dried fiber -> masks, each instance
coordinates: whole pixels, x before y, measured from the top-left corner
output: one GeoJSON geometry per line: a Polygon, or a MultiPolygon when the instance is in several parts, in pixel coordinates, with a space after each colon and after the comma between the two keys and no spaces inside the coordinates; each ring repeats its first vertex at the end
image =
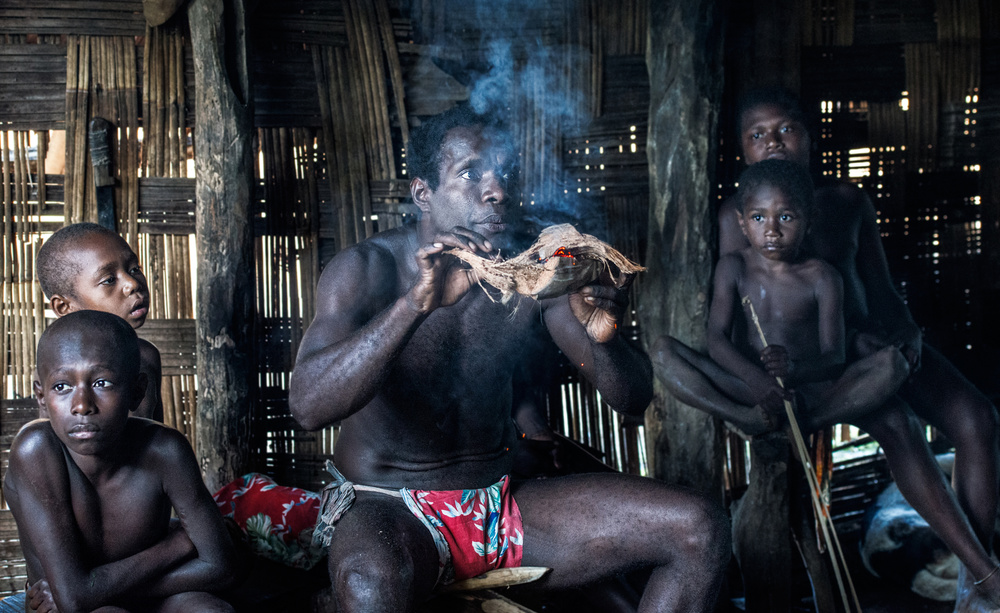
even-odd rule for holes
{"type": "Polygon", "coordinates": [[[468,263],[477,274],[481,284],[485,282],[501,292],[500,302],[507,304],[516,293],[536,299],[552,298],[569,293],[596,280],[606,272],[617,288],[625,287],[636,273],[645,269],[633,262],[609,245],[590,235],[580,233],[570,224],[561,224],[545,228],[531,247],[514,257],[506,260],[483,258],[464,250],[452,249],[447,252],[468,263]]]}

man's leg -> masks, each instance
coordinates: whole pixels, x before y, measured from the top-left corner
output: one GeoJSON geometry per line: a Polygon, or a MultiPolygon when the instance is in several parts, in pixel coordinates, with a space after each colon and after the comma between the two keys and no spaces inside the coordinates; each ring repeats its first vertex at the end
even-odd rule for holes
{"type": "MultiPolygon", "coordinates": [[[[979,541],[966,515],[959,505],[926,441],[922,425],[913,412],[900,399],[887,404],[884,409],[864,420],[857,420],[856,425],[866,431],[882,445],[891,471],[897,485],[905,498],[969,570],[975,578],[986,578],[996,566],[979,541]]],[[[1000,603],[1000,582],[986,582],[972,600],[986,597],[986,603],[972,603],[967,607],[955,607],[960,611],[994,610],[1000,603]]]]}
{"type": "Polygon", "coordinates": [[[804,432],[811,432],[840,423],[851,423],[878,409],[893,396],[909,374],[909,369],[905,357],[895,346],[889,346],[851,363],[837,380],[822,393],[817,403],[810,403],[807,395],[807,407],[801,407],[800,424],[804,432]]]}
{"type": "Polygon", "coordinates": [[[710,358],[697,352],[673,337],[662,336],[654,344],[650,356],[657,377],[678,400],[731,423],[748,435],[759,434],[773,429],[777,426],[761,407],[753,406],[749,389],[742,380],[721,367],[710,358]]]}
{"type": "Polygon", "coordinates": [[[943,432],[956,448],[952,482],[959,503],[965,511],[980,541],[987,550],[991,550],[997,506],[1000,454],[998,443],[1000,428],[996,409],[983,394],[956,369],[940,352],[925,344],[923,349],[921,369],[900,389],[900,394],[913,408],[916,413],[943,432]]]}
{"type": "Polygon", "coordinates": [[[338,613],[350,613],[354,611],[401,613],[411,610],[430,595],[438,578],[439,556],[431,535],[399,498],[368,492],[358,492],[356,502],[336,524],[329,550],[329,567],[338,613]]]}
{"type": "Polygon", "coordinates": [[[729,521],[721,507],[690,491],[672,487],[652,479],[620,474],[589,474],[518,483],[512,493],[521,511],[524,524],[523,565],[544,566],[554,569],[536,587],[562,589],[591,584],[611,576],[642,568],[653,569],[640,603],[639,611],[682,612],[707,612],[713,610],[731,551],[729,521]]]}

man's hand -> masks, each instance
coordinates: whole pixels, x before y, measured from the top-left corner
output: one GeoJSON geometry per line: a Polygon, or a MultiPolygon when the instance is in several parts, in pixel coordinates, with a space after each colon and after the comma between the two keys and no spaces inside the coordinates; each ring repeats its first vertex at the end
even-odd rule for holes
{"type": "Polygon", "coordinates": [[[49,585],[45,579],[41,579],[34,584],[28,587],[26,593],[26,598],[31,610],[40,613],[58,613],[58,609],[54,601],[49,585]]]}
{"type": "Polygon", "coordinates": [[[628,304],[627,286],[620,288],[615,287],[608,275],[603,274],[599,282],[590,284],[569,295],[569,302],[572,312],[584,327],[590,339],[597,343],[605,343],[613,339],[617,332],[618,325],[626,311],[628,304]]]}
{"type": "Polygon", "coordinates": [[[443,254],[446,249],[456,248],[485,255],[493,250],[492,244],[481,235],[465,228],[455,227],[449,232],[436,236],[432,243],[423,246],[417,250],[415,257],[418,269],[417,281],[406,297],[408,304],[417,312],[425,315],[440,307],[450,306],[459,301],[478,280],[474,271],[465,267],[461,261],[452,256],[443,254]]]}
{"type": "Polygon", "coordinates": [[[786,348],[780,345],[769,345],[760,352],[760,357],[764,370],[772,377],[779,377],[785,379],[789,377],[793,370],[793,365],[786,348]]]}

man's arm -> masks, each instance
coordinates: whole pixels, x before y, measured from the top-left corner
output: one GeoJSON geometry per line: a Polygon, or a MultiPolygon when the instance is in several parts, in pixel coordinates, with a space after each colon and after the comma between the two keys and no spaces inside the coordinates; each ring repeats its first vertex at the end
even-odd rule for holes
{"type": "Polygon", "coordinates": [[[213,592],[231,587],[237,578],[236,552],[215,502],[203,483],[194,453],[185,437],[175,430],[165,427],[159,428],[150,445],[149,468],[160,472],[165,492],[180,520],[182,532],[193,546],[195,556],[171,568],[152,581],[132,593],[136,598],[163,598],[179,593],[197,591],[213,592]]]}
{"type": "Polygon", "coordinates": [[[449,248],[488,252],[482,236],[470,231],[456,228],[453,232],[435,237],[433,242],[418,249],[415,255],[418,271],[417,280],[413,287],[400,292],[396,259],[386,248],[367,243],[344,251],[333,259],[322,274],[317,291],[317,314],[304,335],[290,382],[289,401],[292,414],[304,428],[315,429],[330,425],[359,411],[372,400],[414,332],[430,313],[440,307],[455,304],[475,282],[469,270],[458,265],[458,259],[443,253],[449,248]]]}
{"type": "Polygon", "coordinates": [[[652,398],[652,365],[647,355],[617,333],[628,303],[626,290],[609,285],[590,284],[569,295],[542,301],[543,319],[554,341],[565,354],[599,390],[603,398],[616,410],[627,414],[642,415],[652,398]]]}
{"type": "Polygon", "coordinates": [[[125,559],[90,568],[84,563],[91,558],[76,522],[70,491],[70,479],[61,444],[46,421],[38,421],[24,427],[12,444],[9,466],[4,485],[5,494],[24,542],[29,544],[41,566],[42,577],[48,581],[53,597],[61,612],[90,611],[114,601],[156,580],[168,570],[192,554],[191,542],[181,533],[162,540],[152,546],[125,559]]]}
{"type": "Polygon", "coordinates": [[[880,236],[874,207],[865,192],[853,186],[839,185],[835,188],[838,197],[851,200],[858,209],[861,219],[856,267],[865,290],[871,323],[887,332],[891,343],[896,344],[907,358],[913,370],[919,367],[920,355],[922,348],[921,333],[909,310],[896,290],[891,276],[880,236]]]}
{"type": "Polygon", "coordinates": [[[739,226],[736,209],[735,195],[725,200],[718,211],[719,233],[719,258],[740,251],[750,245],[739,226]]]}

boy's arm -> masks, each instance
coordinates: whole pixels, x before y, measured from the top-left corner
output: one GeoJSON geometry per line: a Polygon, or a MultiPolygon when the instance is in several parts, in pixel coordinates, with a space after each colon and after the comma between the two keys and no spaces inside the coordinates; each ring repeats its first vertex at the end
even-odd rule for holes
{"type": "Polygon", "coordinates": [[[81,507],[96,506],[97,501],[83,497],[75,508],[71,496],[71,481],[62,445],[46,421],[36,421],[24,427],[11,445],[10,462],[4,484],[5,494],[24,544],[30,547],[41,568],[42,578],[48,581],[53,597],[61,612],[90,611],[118,600],[126,594],[152,582],[192,553],[191,544],[186,538],[169,537],[128,558],[91,568],[85,565],[85,561],[92,558],[75,519],[77,513],[99,513],[99,509],[81,507]]]}
{"type": "Polygon", "coordinates": [[[749,359],[735,347],[731,338],[737,317],[745,317],[737,283],[744,273],[743,258],[739,255],[731,254],[720,259],[717,265],[713,281],[713,295],[710,306],[707,339],[709,354],[718,364],[741,379],[748,386],[755,401],[760,404],[766,396],[776,391],[784,396],[775,378],[769,375],[760,364],[749,359]]]}
{"type": "Polygon", "coordinates": [[[142,586],[132,595],[146,598],[164,598],[178,593],[196,591],[218,591],[231,587],[235,580],[237,563],[235,548],[223,523],[222,517],[215,502],[203,483],[194,454],[186,438],[175,430],[163,427],[155,437],[150,469],[159,471],[162,476],[164,489],[184,529],[179,531],[189,539],[194,549],[194,557],[172,567],[157,578],[142,586]]]}
{"type": "Polygon", "coordinates": [[[161,395],[162,375],[161,359],[160,352],[153,344],[143,339],[139,339],[140,357],[140,371],[147,376],[147,386],[145,394],[141,403],[132,414],[139,417],[144,417],[162,423],[164,420],[163,407],[161,395]]]}

